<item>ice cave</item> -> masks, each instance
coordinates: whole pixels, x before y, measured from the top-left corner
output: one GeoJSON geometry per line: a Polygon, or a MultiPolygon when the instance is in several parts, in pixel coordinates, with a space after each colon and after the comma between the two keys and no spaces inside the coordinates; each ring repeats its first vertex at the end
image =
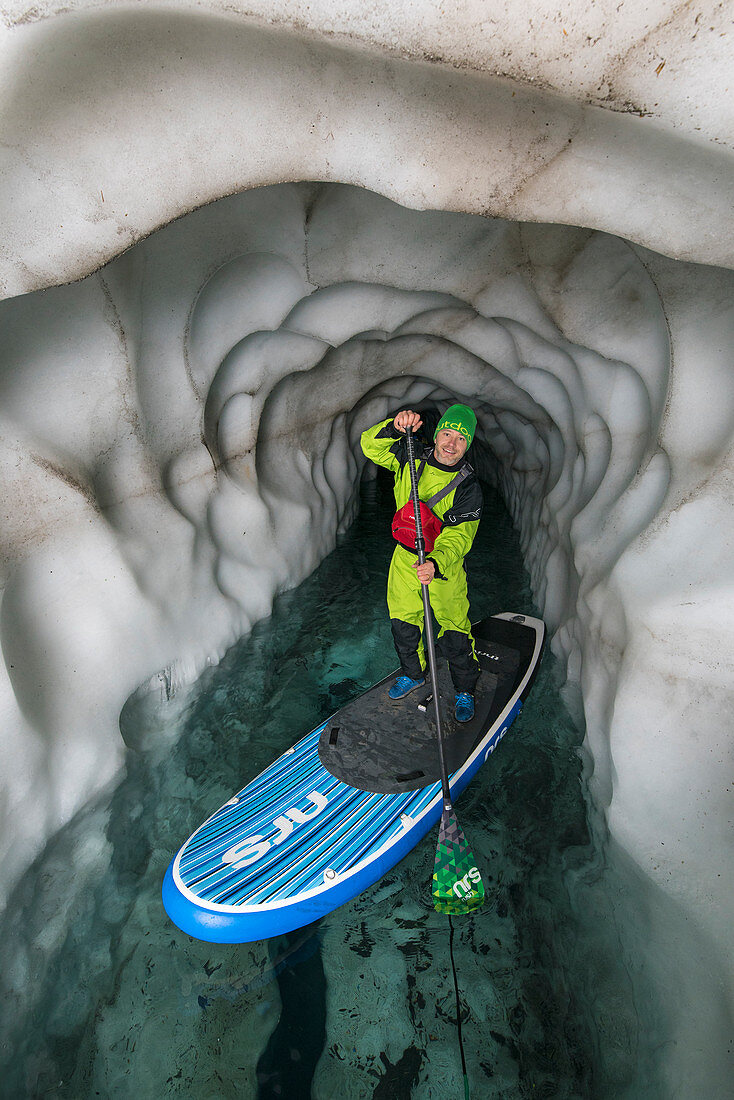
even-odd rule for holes
{"type": "MultiPolygon", "coordinates": [[[[242,643],[254,668],[266,660],[252,641],[279,599],[284,621],[297,613],[287,594],[316,574],[354,523],[364,485],[359,433],[396,408],[470,401],[479,415],[478,471],[504,501],[536,606],[548,626],[561,699],[581,733],[574,749],[592,853],[586,874],[564,868],[584,967],[594,953],[607,1037],[627,1028],[625,1069],[614,1068],[610,1043],[590,1039],[604,1068],[584,1089],[555,1081],[551,1056],[542,1094],[517,1070],[477,1096],[726,1097],[734,1077],[733,853],[732,830],[734,671],[732,440],[734,433],[734,126],[730,85],[734,19],[729,5],[599,0],[558,11],[547,5],[313,0],[174,3],[3,3],[0,347],[2,507],[0,815],[3,1090],[9,1095],[275,1095],[253,1071],[235,1087],[225,1021],[218,1039],[220,1083],[180,1085],[163,1051],[192,1046],[222,1007],[251,996],[247,1027],[253,1062],[277,1059],[279,1004],[254,953],[246,964],[200,951],[197,966],[237,972],[217,999],[179,971],[175,1005],[140,987],[147,1011],[157,1022],[147,1068],[133,1067],[135,1043],[100,1020],[125,983],[125,965],[143,941],[154,961],[183,949],[153,892],[142,909],[134,887],[143,865],[131,852],[124,871],[140,937],[120,952],[115,905],[85,906],[145,806],[121,786],[143,757],[165,772],[191,686],[242,643]],[[106,1077],[82,1070],[105,1040],[128,1068],[106,1077]],[[624,973],[626,1008],[618,1007],[609,975],[624,973]],[[49,1003],[43,1041],[28,1038],[49,1003]]],[[[375,995],[352,1033],[338,944],[316,956],[325,996],[313,1063],[282,1096],[439,1096],[451,1054],[413,1056],[403,989],[375,995]],[[388,1012],[397,1037],[389,1051],[379,1023],[388,1012]]],[[[287,971],[300,998],[316,958],[299,945],[287,971]]],[[[467,1001],[495,996],[466,956],[467,1001]]],[[[516,1046],[487,1026],[479,1038],[509,1060],[516,1046]]],[[[171,853],[151,844],[144,861],[163,871],[171,853]]]]}

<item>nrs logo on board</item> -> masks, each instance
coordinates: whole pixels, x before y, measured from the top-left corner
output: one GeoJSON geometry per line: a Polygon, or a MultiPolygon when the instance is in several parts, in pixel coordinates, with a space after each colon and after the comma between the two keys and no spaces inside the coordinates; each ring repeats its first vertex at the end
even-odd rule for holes
{"type": "Polygon", "coordinates": [[[311,791],[307,797],[316,808],[308,812],[295,808],[290,808],[276,818],[271,824],[279,830],[275,837],[268,839],[264,835],[251,835],[228,849],[222,856],[222,863],[233,865],[236,870],[242,869],[256,862],[266,854],[271,847],[282,844],[292,832],[295,824],[303,824],[314,818],[324,810],[329,802],[326,796],[316,791],[311,791]]]}

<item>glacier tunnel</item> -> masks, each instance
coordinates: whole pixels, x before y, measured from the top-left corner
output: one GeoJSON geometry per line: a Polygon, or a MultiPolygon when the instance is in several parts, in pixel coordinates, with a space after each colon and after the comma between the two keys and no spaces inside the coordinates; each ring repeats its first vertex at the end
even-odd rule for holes
{"type": "MultiPolygon", "coordinates": [[[[119,717],[129,697],[186,685],[271,612],[274,598],[310,577],[355,518],[364,463],[357,443],[362,430],[400,406],[466,400],[478,411],[478,471],[504,498],[565,685],[565,698],[584,726],[583,784],[599,858],[621,860],[636,892],[654,984],[667,1009],[665,1029],[655,1034],[671,1095],[723,1095],[732,1070],[731,824],[734,619],[731,612],[734,287],[730,238],[734,189],[726,46],[733,24],[719,4],[695,12],[661,1],[640,11],[605,3],[556,16],[533,4],[535,23],[513,1],[493,20],[469,4],[438,16],[433,5],[300,5],[211,3],[196,5],[4,5],[3,211],[0,376],[3,490],[0,704],[2,898],[6,900],[60,830],[119,782],[127,752],[119,717]]],[[[56,931],[38,930],[34,950],[49,959],[68,919],[58,913],[56,931]]],[[[30,972],[15,957],[4,969],[18,1004],[30,972]]]]}

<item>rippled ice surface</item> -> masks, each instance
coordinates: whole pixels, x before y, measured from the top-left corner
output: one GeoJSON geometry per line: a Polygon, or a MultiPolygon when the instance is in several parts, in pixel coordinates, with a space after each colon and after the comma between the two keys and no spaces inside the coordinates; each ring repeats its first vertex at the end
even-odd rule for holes
{"type": "MultiPolygon", "coordinates": [[[[207,673],[184,701],[131,703],[122,716],[130,751],[126,778],[112,794],[65,829],[25,877],[12,900],[2,938],[2,1095],[43,1097],[348,1098],[456,1098],[464,1095],[446,919],[432,911],[430,885],[436,837],[429,836],[405,861],[358,899],[301,932],[250,945],[222,946],[196,942],[172,927],[160,904],[160,885],[170,857],[196,825],[293,742],[344,702],[395,667],[384,600],[389,552],[390,489],[383,481],[365,486],[360,518],[310,580],[277,600],[273,615],[207,673]]],[[[559,698],[554,661],[548,652],[522,715],[456,808],[488,886],[489,902],[481,913],[455,921],[455,949],[466,1060],[473,1098],[634,1096],[639,1023],[586,818],[579,751],[581,737],[559,698]]],[[[535,612],[514,532],[501,502],[488,489],[486,513],[469,564],[473,617],[503,610],[535,612]]]]}

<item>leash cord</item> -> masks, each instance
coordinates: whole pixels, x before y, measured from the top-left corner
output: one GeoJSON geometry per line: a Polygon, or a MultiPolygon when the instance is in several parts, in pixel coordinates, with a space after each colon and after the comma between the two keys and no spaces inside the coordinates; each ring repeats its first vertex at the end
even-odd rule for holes
{"type": "Polygon", "coordinates": [[[450,914],[448,918],[450,930],[449,943],[449,948],[455,993],[456,1007],[457,1027],[464,1085],[465,1100],[469,1100],[469,1087],[466,1062],[463,1041],[460,998],[458,980],[453,948],[454,932],[454,926],[450,914]]]}

